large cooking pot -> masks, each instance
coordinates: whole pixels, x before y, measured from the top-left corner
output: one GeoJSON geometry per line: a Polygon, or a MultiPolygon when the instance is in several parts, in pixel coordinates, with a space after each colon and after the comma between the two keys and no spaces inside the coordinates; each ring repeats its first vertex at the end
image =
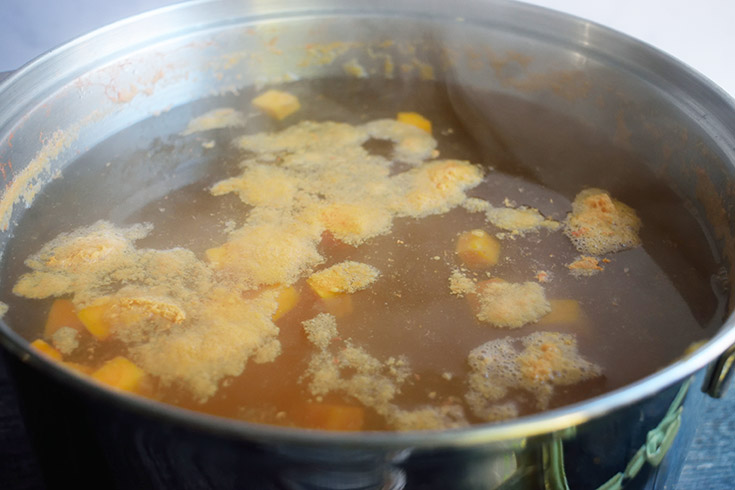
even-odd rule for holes
{"type": "MultiPolygon", "coordinates": [[[[597,25],[527,5],[498,0],[447,2],[380,0],[347,2],[198,1],[163,9],[107,27],[53,51],[24,67],[0,85],[0,168],[6,189],[0,210],[3,277],[17,277],[27,254],[61,231],[102,218],[123,219],[146,202],[202,178],[210,163],[200,148],[167,138],[180,132],[195,112],[246,87],[299,79],[346,79],[354,75],[411,82],[431,77],[462,89],[462,100],[472,111],[475,136],[492,146],[506,145],[504,122],[482,118],[493,111],[481,94],[491,93],[528,102],[595,130],[636,157],[650,174],[687,205],[711,240],[714,259],[727,265],[713,283],[732,289],[735,168],[735,105],[704,78],[656,50],[597,25]],[[52,203],[44,192],[49,185],[64,186],[63,200],[52,203]]],[[[466,429],[423,433],[331,433],[270,427],[217,418],[110,391],[60,369],[28,347],[26,338],[41,320],[33,306],[6,313],[0,336],[48,487],[109,488],[268,488],[291,489],[324,488],[666,488],[674,485],[705,394],[720,396],[732,361],[735,329],[725,301],[706,312],[716,333],[695,352],[637,382],[586,401],[533,416],[466,429]]],[[[636,185],[610,168],[617,189],[636,185]]],[[[605,164],[590,162],[586,178],[596,179],[605,164]]],[[[568,174],[570,168],[541,168],[550,175],[568,174]]],[[[4,284],[5,301],[13,284],[4,284]]],[[[535,169],[525,169],[525,176],[533,178],[535,169]]]]}

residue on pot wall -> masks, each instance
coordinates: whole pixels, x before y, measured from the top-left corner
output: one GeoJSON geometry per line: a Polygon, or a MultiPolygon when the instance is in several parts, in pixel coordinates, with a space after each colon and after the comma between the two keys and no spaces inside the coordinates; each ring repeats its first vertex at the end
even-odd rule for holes
{"type": "Polygon", "coordinates": [[[44,141],[43,145],[36,155],[24,169],[12,175],[12,179],[6,186],[0,205],[0,228],[7,231],[15,204],[22,202],[29,207],[36,195],[47,182],[48,178],[52,177],[51,172],[51,163],[63,152],[68,149],[78,137],[80,128],[83,124],[79,123],[65,130],[57,130],[48,139],[44,141]]]}
{"type": "Polygon", "coordinates": [[[186,128],[181,134],[185,136],[194,133],[230,127],[241,127],[245,125],[246,119],[244,114],[232,108],[218,108],[210,111],[189,121],[186,128]]]}
{"type": "MultiPolygon", "coordinates": [[[[698,202],[704,207],[707,220],[711,225],[717,239],[723,243],[722,251],[729,265],[729,279],[727,283],[733,278],[735,278],[735,240],[732,233],[731,217],[729,216],[722,198],[719,194],[717,189],[711,180],[708,174],[701,168],[695,168],[696,180],[696,190],[698,202]]],[[[728,312],[732,312],[735,307],[735,288],[731,287],[728,304],[728,312]]]]}

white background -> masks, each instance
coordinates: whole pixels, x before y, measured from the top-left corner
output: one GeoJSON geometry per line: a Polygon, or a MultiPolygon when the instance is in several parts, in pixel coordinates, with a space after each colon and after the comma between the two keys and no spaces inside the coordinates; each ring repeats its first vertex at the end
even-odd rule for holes
{"type": "MultiPolygon", "coordinates": [[[[669,53],[699,71],[735,97],[735,0],[530,0],[529,2],[576,15],[613,28],[633,36],[669,53]]],[[[0,72],[16,69],[40,54],[73,38],[120,19],[154,8],[175,3],[175,0],[0,0],[0,72]]]]}

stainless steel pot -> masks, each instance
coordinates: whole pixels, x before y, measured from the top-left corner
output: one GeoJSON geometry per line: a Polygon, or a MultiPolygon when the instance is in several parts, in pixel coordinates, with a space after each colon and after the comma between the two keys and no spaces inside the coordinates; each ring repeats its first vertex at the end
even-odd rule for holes
{"type": "MultiPolygon", "coordinates": [[[[70,164],[112,135],[128,128],[131,142],[156,136],[136,133],[134,124],[166,111],[254,84],[350,76],[343,63],[358,63],[370,78],[435,79],[463,87],[468,92],[488,90],[529,101],[606,132],[642,159],[656,175],[689,204],[712,238],[713,250],[730,268],[722,277],[733,277],[735,181],[735,107],[730,99],[705,79],[660,52],[597,25],[527,5],[502,1],[420,2],[393,0],[338,2],[241,1],[197,2],[170,7],[118,23],[72,42],[28,64],[0,85],[0,170],[5,183],[5,199],[0,208],[4,270],[15,268],[28,251],[13,246],[19,222],[34,217],[36,239],[48,238],[68,225],[33,214],[36,195],[70,164]]],[[[674,484],[705,392],[719,397],[732,363],[735,328],[722,309],[713,318],[723,327],[695,353],[629,386],[575,405],[512,421],[447,432],[338,434],[282,429],[219,419],[107,391],[60,370],[33,352],[19,333],[30,327],[7,316],[0,333],[48,484],[53,488],[74,480],[80,487],[155,488],[568,488],[665,488],[674,484]]],[[[190,163],[172,158],[162,169],[146,170],[143,164],[120,172],[115,187],[77,187],[67,201],[58,204],[70,213],[124,214],[127,206],[202,175],[190,163]],[[170,182],[166,189],[144,185],[145,179],[183,174],[184,182],[170,182]],[[78,203],[96,201],[100,209],[79,209],[78,203]]],[[[182,128],[157,128],[161,136],[182,128]]],[[[486,110],[480,97],[473,101],[480,112],[486,110]]]]}

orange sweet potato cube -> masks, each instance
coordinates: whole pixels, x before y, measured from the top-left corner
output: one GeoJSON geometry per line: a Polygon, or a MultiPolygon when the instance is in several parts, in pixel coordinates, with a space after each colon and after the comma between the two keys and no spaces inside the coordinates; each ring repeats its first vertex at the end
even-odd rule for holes
{"type": "Polygon", "coordinates": [[[579,302],[572,299],[557,299],[555,300],[550,300],[551,312],[540,319],[538,323],[547,325],[554,324],[572,324],[577,323],[582,320],[583,314],[579,302]]]}
{"type": "Polygon", "coordinates": [[[48,343],[41,339],[38,339],[30,343],[31,347],[32,347],[44,355],[56,361],[61,361],[63,357],[61,353],[48,343]]]}
{"type": "Polygon", "coordinates": [[[75,309],[72,303],[69,299],[56,299],[53,303],[48,314],[44,330],[44,337],[49,338],[58,330],[63,327],[69,327],[79,331],[84,331],[84,325],[79,318],[75,309]]]}
{"type": "Polygon", "coordinates": [[[300,109],[300,103],[297,97],[287,92],[275,90],[268,90],[252,100],[252,104],[261,111],[271,117],[277,120],[282,120],[300,109]]]}
{"type": "Polygon", "coordinates": [[[302,420],[305,427],[313,429],[340,431],[357,431],[363,428],[365,411],[362,407],[339,404],[319,403],[307,403],[300,414],[302,420]]]}
{"type": "Polygon", "coordinates": [[[275,321],[279,319],[296,307],[300,299],[300,293],[294,286],[290,286],[288,287],[282,288],[277,300],[278,306],[272,318],[275,321]]]}
{"type": "Polygon", "coordinates": [[[421,115],[415,112],[399,112],[396,117],[397,121],[402,123],[411,125],[423,130],[430,134],[432,133],[432,126],[431,121],[427,119],[421,115]]]}
{"type": "Polygon", "coordinates": [[[145,375],[143,370],[128,359],[122,356],[118,356],[105,363],[91,375],[94,379],[114,388],[126,391],[135,391],[139,386],[145,375]]]}
{"type": "Polygon", "coordinates": [[[333,315],[338,318],[344,317],[350,315],[354,309],[352,295],[344,293],[340,293],[332,296],[320,298],[318,302],[319,308],[324,311],[333,315]]]}
{"type": "Polygon", "coordinates": [[[325,298],[330,298],[345,293],[340,293],[332,290],[322,285],[308,279],[307,278],[307,283],[315,294],[320,298],[324,299],[325,298]]]}
{"type": "Polygon", "coordinates": [[[486,268],[494,265],[498,262],[500,253],[500,242],[483,230],[479,229],[473,230],[461,233],[458,237],[455,250],[461,261],[468,267],[477,269],[482,268],[486,268]]]}
{"type": "Polygon", "coordinates": [[[104,303],[96,305],[93,305],[82,309],[77,313],[78,317],[86,329],[95,337],[99,340],[105,340],[111,335],[111,325],[107,318],[107,314],[110,304],[104,303]]]}

